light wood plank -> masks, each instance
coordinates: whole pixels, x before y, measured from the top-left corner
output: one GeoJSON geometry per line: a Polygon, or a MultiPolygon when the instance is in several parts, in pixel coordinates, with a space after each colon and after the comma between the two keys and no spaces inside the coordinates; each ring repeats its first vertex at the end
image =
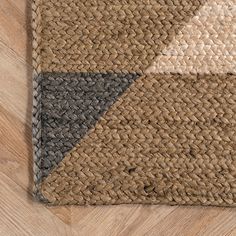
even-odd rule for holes
{"type": "Polygon", "coordinates": [[[169,214],[176,209],[176,207],[166,206],[147,206],[131,205],[133,206],[125,205],[120,206],[86,207],[72,208],[72,225],[75,229],[79,229],[85,235],[143,235],[151,227],[169,214]],[[91,215],[94,217],[91,220],[91,215]]]}
{"type": "Polygon", "coordinates": [[[0,235],[66,235],[70,236],[75,234],[71,227],[64,224],[48,211],[47,211],[38,203],[32,202],[28,197],[26,192],[19,186],[4,174],[0,173],[0,197],[0,215],[1,213],[0,222],[0,235]]]}
{"type": "Polygon", "coordinates": [[[232,229],[236,223],[236,213],[235,209],[228,208],[210,207],[204,207],[196,206],[194,207],[179,207],[166,218],[161,221],[148,231],[146,235],[156,235],[157,230],[161,235],[171,235],[176,236],[181,235],[185,236],[192,235],[200,235],[198,236],[211,235],[214,231],[214,236],[218,236],[225,235],[226,232],[219,230],[215,231],[214,228],[220,227],[219,228],[223,227],[227,231],[233,230],[232,229]],[[231,221],[228,226],[229,227],[225,227],[225,223],[222,223],[230,219],[231,221]]]}
{"type": "Polygon", "coordinates": [[[0,9],[0,40],[7,46],[16,52],[21,58],[26,58],[30,56],[29,52],[27,49],[32,46],[28,42],[27,37],[29,33],[30,25],[29,26],[30,18],[30,1],[22,0],[13,1],[11,0],[1,0],[0,9]]]}
{"type": "Polygon", "coordinates": [[[27,64],[25,60],[21,58],[12,50],[8,48],[0,41],[0,101],[0,105],[7,110],[13,114],[23,122],[27,122],[30,123],[30,113],[32,101],[31,96],[31,86],[32,88],[31,81],[31,68],[27,64]]]}
{"type": "Polygon", "coordinates": [[[226,236],[235,236],[236,234],[236,228],[232,229],[228,234],[227,232],[226,236]]]}
{"type": "MultiPolygon", "coordinates": [[[[18,119],[2,108],[0,110],[0,157],[1,155],[0,164],[1,172],[8,176],[10,178],[18,185],[30,193],[32,192],[33,180],[33,175],[32,171],[33,169],[31,141],[31,130],[29,126],[19,121],[18,119]]],[[[71,212],[70,207],[49,207],[48,210],[52,212],[55,216],[61,219],[65,224],[70,224],[70,220],[71,212]]]]}

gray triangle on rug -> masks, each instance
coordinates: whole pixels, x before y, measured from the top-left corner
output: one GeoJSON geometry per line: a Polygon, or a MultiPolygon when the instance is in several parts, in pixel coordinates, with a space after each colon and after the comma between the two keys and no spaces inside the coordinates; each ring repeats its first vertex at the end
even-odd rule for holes
{"type": "Polygon", "coordinates": [[[96,123],[99,119],[125,90],[138,78],[138,74],[94,73],[44,73],[40,79],[42,95],[41,102],[41,118],[42,126],[44,127],[41,138],[42,156],[40,163],[42,170],[42,178],[46,177],[55,166],[64,158],[65,154],[73,148],[96,123]]]}

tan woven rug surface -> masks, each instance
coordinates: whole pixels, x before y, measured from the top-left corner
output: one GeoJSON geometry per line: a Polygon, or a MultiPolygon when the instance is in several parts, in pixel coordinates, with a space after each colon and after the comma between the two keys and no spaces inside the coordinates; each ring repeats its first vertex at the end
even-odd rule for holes
{"type": "Polygon", "coordinates": [[[87,205],[136,203],[145,204],[175,204],[236,206],[236,0],[61,0],[33,0],[33,57],[34,75],[33,132],[34,150],[35,196],[46,203],[56,205],[72,204],[87,205]]]}

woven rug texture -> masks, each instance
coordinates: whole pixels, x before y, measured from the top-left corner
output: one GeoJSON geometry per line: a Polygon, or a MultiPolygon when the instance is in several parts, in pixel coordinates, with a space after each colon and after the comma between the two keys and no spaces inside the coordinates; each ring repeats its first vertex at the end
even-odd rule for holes
{"type": "Polygon", "coordinates": [[[129,203],[154,204],[236,206],[236,0],[70,0],[33,0],[32,7],[33,49],[33,109],[34,193],[36,198],[48,204],[55,205],[77,204],[82,205],[127,204],[129,203]]]}

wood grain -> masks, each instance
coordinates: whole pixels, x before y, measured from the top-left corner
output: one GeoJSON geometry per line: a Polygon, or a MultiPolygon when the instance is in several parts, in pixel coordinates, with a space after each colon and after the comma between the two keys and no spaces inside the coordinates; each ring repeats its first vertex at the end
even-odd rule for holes
{"type": "Polygon", "coordinates": [[[152,235],[169,236],[196,236],[207,236],[211,235],[218,236],[236,236],[236,208],[200,207],[145,206],[132,205],[93,207],[49,207],[34,201],[31,195],[32,183],[31,118],[32,91],[31,74],[30,17],[30,1],[24,0],[1,0],[0,9],[0,187],[0,235],[8,236],[15,235],[60,235],[105,236],[109,235],[132,236],[152,235]]]}

